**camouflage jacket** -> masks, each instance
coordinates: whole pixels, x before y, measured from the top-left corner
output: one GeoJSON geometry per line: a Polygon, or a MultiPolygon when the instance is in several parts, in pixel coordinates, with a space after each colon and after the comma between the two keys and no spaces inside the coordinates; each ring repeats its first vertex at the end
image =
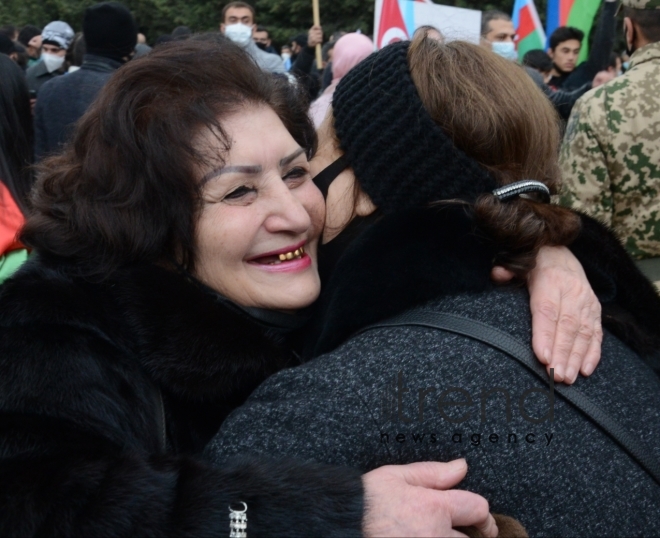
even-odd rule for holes
{"type": "Polygon", "coordinates": [[[626,74],[588,92],[576,103],[568,123],[560,157],[563,177],[562,204],[586,212],[612,227],[633,257],[640,259],[660,255],[660,41],[640,48],[631,56],[631,67],[626,74]]]}

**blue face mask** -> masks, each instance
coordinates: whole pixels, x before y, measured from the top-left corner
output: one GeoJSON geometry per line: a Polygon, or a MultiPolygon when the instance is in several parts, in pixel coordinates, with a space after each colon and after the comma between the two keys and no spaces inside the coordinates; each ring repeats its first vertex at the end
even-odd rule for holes
{"type": "Polygon", "coordinates": [[[492,42],[492,51],[502,57],[506,59],[511,61],[515,61],[519,58],[513,42],[492,42]]]}
{"type": "Polygon", "coordinates": [[[631,64],[627,61],[625,62],[623,62],[622,66],[624,71],[627,71],[629,69],[630,65],[631,64]]]}

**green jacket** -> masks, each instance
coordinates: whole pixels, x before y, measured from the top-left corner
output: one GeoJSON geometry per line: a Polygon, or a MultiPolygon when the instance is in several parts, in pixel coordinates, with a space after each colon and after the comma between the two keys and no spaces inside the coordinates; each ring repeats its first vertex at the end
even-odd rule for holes
{"type": "Polygon", "coordinates": [[[585,212],[612,227],[632,256],[639,259],[660,256],[660,92],[657,85],[660,80],[660,41],[638,49],[631,58],[631,67],[626,74],[588,92],[576,104],[569,120],[560,156],[563,178],[562,204],[585,212]]]}

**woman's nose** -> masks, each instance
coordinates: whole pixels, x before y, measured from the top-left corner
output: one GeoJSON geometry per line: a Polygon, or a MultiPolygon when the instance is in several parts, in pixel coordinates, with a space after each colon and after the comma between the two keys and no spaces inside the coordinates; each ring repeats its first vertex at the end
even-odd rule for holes
{"type": "Polygon", "coordinates": [[[311,225],[311,217],[301,202],[295,194],[295,190],[289,189],[285,182],[280,180],[280,184],[272,191],[272,195],[269,206],[269,213],[265,221],[265,226],[268,231],[272,233],[281,232],[289,232],[297,234],[305,233],[311,225]]]}

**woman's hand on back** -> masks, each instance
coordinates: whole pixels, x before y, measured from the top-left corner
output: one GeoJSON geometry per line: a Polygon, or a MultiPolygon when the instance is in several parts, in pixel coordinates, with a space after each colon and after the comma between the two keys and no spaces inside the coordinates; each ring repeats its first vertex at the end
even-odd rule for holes
{"type": "Polygon", "coordinates": [[[393,465],[381,467],[363,475],[366,506],[363,529],[365,537],[433,536],[460,537],[467,536],[453,527],[475,526],[487,537],[497,537],[498,531],[494,518],[489,512],[489,504],[482,496],[466,491],[448,489],[459,483],[467,474],[467,465],[464,458],[446,463],[422,462],[405,465],[393,465]]]}
{"type": "MultiPolygon", "coordinates": [[[[566,247],[542,247],[537,257],[536,266],[528,275],[528,285],[532,318],[532,345],[537,358],[544,364],[549,372],[553,367],[555,381],[571,384],[576,380],[578,373],[587,376],[591,374],[599,363],[603,333],[601,323],[601,306],[587,279],[581,264],[566,247]]],[[[503,267],[494,267],[491,277],[497,282],[505,282],[511,279],[513,275],[503,267]]]]}

